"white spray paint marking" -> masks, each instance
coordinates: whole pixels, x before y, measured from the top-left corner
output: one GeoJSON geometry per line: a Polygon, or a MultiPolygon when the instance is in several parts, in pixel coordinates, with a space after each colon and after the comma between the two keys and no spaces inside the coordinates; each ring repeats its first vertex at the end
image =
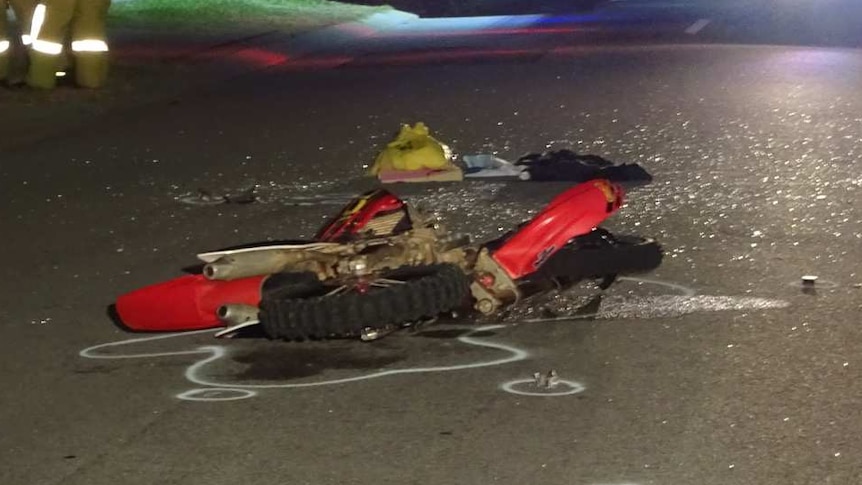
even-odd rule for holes
{"type": "Polygon", "coordinates": [[[513,394],[525,396],[548,397],[554,397],[571,395],[583,392],[586,388],[583,384],[573,381],[561,379],[557,381],[553,388],[543,389],[537,387],[535,379],[526,378],[509,381],[501,385],[499,389],[513,394]]]}
{"type": "Polygon", "coordinates": [[[679,292],[684,296],[695,296],[697,293],[695,289],[682,285],[670,282],[646,278],[624,277],[619,277],[618,280],[639,283],[643,283],[668,288],[679,292]]]}
{"type": "Polygon", "coordinates": [[[147,358],[154,358],[171,356],[194,355],[207,352],[203,350],[194,350],[154,353],[128,354],[101,354],[93,352],[102,349],[116,347],[168,339],[184,336],[194,335],[206,333],[212,333],[212,329],[187,332],[162,334],[156,336],[130,339],[102,344],[96,345],[85,349],[79,352],[79,356],[91,359],[124,359],[147,358]]]}
{"type": "Polygon", "coordinates": [[[503,365],[527,359],[529,355],[526,351],[512,346],[494,342],[480,340],[470,336],[476,333],[504,328],[504,325],[490,325],[472,329],[468,334],[458,337],[459,341],[471,345],[500,350],[510,353],[508,357],[494,360],[448,366],[421,367],[387,370],[364,375],[346,378],[303,383],[281,384],[227,384],[209,380],[199,375],[201,369],[208,364],[217,360],[224,356],[225,348],[216,346],[201,348],[212,351],[213,355],[190,366],[185,372],[185,376],[188,380],[201,386],[239,388],[248,389],[290,389],[325,386],[349,383],[395,375],[456,371],[503,365]]]}
{"type": "Polygon", "coordinates": [[[784,308],[789,306],[788,301],[751,297],[711,296],[688,296],[663,295],[659,296],[626,298],[608,298],[603,302],[604,308],[597,312],[584,314],[568,315],[563,311],[563,315],[549,318],[524,319],[523,323],[534,323],[590,319],[639,319],[672,318],[694,313],[728,311],[761,310],[784,308]]]}
{"type": "Polygon", "coordinates": [[[704,295],[688,297],[667,295],[669,296],[657,296],[614,301],[611,307],[598,313],[597,318],[607,319],[664,318],[681,316],[693,313],[728,311],[761,310],[784,308],[789,306],[788,301],[751,297],[711,296],[704,295]]]}
{"type": "Polygon", "coordinates": [[[685,33],[691,35],[695,35],[697,34],[710,23],[711,23],[711,19],[702,18],[698,20],[691,25],[685,29],[685,33]]]}
{"type": "Polygon", "coordinates": [[[503,325],[489,325],[471,329],[466,335],[458,337],[458,341],[470,345],[504,351],[510,354],[503,358],[449,366],[419,367],[382,371],[354,377],[301,383],[281,384],[259,384],[223,383],[204,377],[202,371],[204,367],[225,357],[228,352],[224,346],[206,346],[193,350],[168,352],[126,354],[108,354],[96,353],[99,350],[167,339],[212,332],[211,330],[177,333],[125,340],[92,346],[79,352],[80,356],[93,359],[122,359],[145,358],[207,354],[207,356],[188,367],[184,374],[188,381],[204,387],[185,391],[177,395],[179,399],[195,401],[226,401],[246,399],[257,395],[256,389],[291,389],[344,384],[395,375],[456,371],[503,365],[527,359],[529,355],[525,350],[505,344],[478,339],[472,335],[481,332],[494,330],[506,327],[503,325]]]}
{"type": "Polygon", "coordinates": [[[192,389],[179,394],[176,397],[182,400],[194,401],[215,402],[241,400],[256,396],[258,392],[250,390],[237,388],[220,388],[216,389],[210,388],[202,388],[200,389],[192,389]]]}
{"type": "Polygon", "coordinates": [[[602,308],[596,313],[577,313],[577,308],[554,308],[559,316],[547,318],[526,318],[520,321],[526,323],[536,323],[592,319],[643,319],[676,317],[699,312],[758,310],[785,308],[789,306],[788,302],[782,300],[750,297],[718,296],[697,295],[696,290],[686,286],[659,280],[629,277],[620,277],[621,280],[664,287],[679,293],[679,295],[663,295],[643,297],[607,297],[602,302],[602,308]]]}

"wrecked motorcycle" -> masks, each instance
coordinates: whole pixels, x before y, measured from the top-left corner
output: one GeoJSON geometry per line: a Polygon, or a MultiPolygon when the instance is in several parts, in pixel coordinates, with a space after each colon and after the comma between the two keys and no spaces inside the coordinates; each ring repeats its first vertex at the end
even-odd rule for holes
{"type": "Polygon", "coordinates": [[[134,330],[184,330],[228,326],[228,333],[258,323],[268,338],[296,340],[357,336],[369,341],[390,331],[452,311],[468,307],[488,316],[528,296],[554,288],[563,288],[589,278],[599,278],[604,289],[619,275],[651,271],[662,262],[662,250],[655,240],[630,236],[617,236],[597,226],[620,208],[624,196],[622,188],[603,179],[578,184],[559,195],[529,221],[497,239],[476,245],[465,236],[450,233],[434,218],[419,212],[385,189],[372,190],[351,202],[319,232],[314,241],[305,244],[267,245],[198,254],[205,264],[200,275],[189,275],[122,295],[115,307],[122,323],[134,330]]]}

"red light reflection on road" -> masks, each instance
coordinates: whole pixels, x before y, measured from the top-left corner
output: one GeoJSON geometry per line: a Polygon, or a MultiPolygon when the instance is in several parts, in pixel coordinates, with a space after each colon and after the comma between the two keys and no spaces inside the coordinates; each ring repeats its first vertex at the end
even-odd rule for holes
{"type": "Polygon", "coordinates": [[[202,52],[194,47],[175,47],[170,49],[153,47],[132,45],[116,49],[115,52],[119,59],[132,62],[138,61],[174,62],[180,63],[197,62],[201,60],[211,61],[215,60],[235,63],[249,66],[262,68],[281,65],[290,62],[290,57],[284,54],[260,48],[220,49],[215,49],[202,52]]]}
{"type": "Polygon", "coordinates": [[[228,54],[229,57],[239,62],[257,67],[269,67],[283,65],[291,60],[288,56],[280,53],[258,48],[245,48],[228,54]]]}
{"type": "Polygon", "coordinates": [[[335,69],[354,60],[352,57],[332,57],[312,58],[308,57],[293,60],[279,67],[289,70],[295,70],[299,71],[304,70],[318,70],[335,69]]]}

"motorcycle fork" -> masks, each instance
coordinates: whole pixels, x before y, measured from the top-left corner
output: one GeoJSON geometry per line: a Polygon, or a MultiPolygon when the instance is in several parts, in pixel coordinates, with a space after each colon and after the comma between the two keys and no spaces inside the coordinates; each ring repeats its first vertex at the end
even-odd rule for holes
{"type": "MultiPolygon", "coordinates": [[[[473,268],[474,279],[470,287],[475,302],[473,308],[485,315],[492,314],[502,307],[516,303],[521,300],[544,290],[556,288],[560,289],[568,286],[552,278],[543,280],[513,280],[498,262],[493,258],[487,248],[481,248],[473,268]]],[[[607,290],[616,280],[618,275],[612,274],[601,277],[598,285],[601,290],[607,290]]]]}
{"type": "Polygon", "coordinates": [[[474,279],[470,288],[475,301],[474,308],[481,313],[486,315],[494,313],[502,306],[514,303],[521,299],[522,295],[515,282],[493,258],[487,248],[482,248],[479,253],[474,266],[474,279]]]}

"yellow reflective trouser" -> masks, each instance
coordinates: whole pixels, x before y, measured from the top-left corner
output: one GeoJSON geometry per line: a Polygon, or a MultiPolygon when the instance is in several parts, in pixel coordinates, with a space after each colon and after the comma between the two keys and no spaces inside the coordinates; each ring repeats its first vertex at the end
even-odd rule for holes
{"type": "Polygon", "coordinates": [[[38,32],[32,46],[30,70],[27,79],[27,84],[37,88],[52,89],[56,83],[56,72],[59,66],[64,48],[64,42],[68,34],[71,39],[71,48],[75,61],[75,79],[80,87],[95,88],[101,87],[107,79],[108,61],[108,50],[106,30],[106,19],[111,0],[44,0],[44,18],[40,13],[40,6],[35,10],[33,26],[38,32]]]}
{"type": "Polygon", "coordinates": [[[0,80],[3,80],[7,77],[9,68],[9,61],[11,46],[11,42],[7,32],[7,12],[8,6],[6,0],[0,0],[0,80]]]}
{"type": "Polygon", "coordinates": [[[15,40],[11,38],[7,23],[7,10],[10,5],[22,35],[21,40],[24,45],[29,45],[31,40],[30,34],[30,27],[33,10],[36,4],[36,0],[0,0],[0,80],[6,79],[9,75],[10,65],[12,57],[12,49],[16,44],[15,40]]]}

